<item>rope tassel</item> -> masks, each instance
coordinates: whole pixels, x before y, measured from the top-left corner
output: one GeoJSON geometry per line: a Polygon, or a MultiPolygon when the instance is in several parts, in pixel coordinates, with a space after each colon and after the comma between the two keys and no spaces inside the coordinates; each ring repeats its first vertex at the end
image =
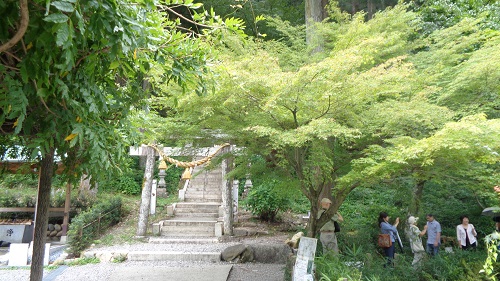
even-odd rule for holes
{"type": "Polygon", "coordinates": [[[182,177],[182,180],[192,179],[191,178],[190,168],[186,168],[182,175],[181,179],[182,177]]]}

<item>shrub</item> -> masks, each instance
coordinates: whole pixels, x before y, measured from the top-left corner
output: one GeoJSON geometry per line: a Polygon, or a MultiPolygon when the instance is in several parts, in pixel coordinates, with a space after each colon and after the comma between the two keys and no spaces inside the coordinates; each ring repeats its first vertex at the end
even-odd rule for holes
{"type": "Polygon", "coordinates": [[[103,231],[119,222],[121,217],[121,210],[122,202],[121,197],[112,197],[110,199],[97,204],[87,211],[81,213],[72,220],[68,231],[70,252],[76,256],[79,256],[83,250],[89,246],[103,231]]]}
{"type": "Polygon", "coordinates": [[[258,186],[254,186],[250,191],[246,200],[246,208],[252,212],[252,214],[257,216],[261,219],[267,221],[275,221],[277,215],[279,211],[283,211],[288,209],[290,201],[286,197],[281,195],[278,188],[275,186],[279,184],[274,180],[270,180],[265,182],[258,186]]]}

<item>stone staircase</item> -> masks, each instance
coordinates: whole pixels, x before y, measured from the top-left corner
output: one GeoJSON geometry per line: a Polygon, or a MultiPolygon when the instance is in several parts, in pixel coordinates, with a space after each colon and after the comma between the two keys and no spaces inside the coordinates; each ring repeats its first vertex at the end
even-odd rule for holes
{"type": "Polygon", "coordinates": [[[192,173],[193,176],[185,192],[184,198],[184,202],[179,202],[174,205],[173,212],[173,217],[162,221],[158,225],[161,238],[185,237],[218,237],[222,236],[222,230],[223,226],[220,211],[222,200],[222,187],[223,181],[221,167],[208,171],[200,167],[196,167],[192,173]]]}

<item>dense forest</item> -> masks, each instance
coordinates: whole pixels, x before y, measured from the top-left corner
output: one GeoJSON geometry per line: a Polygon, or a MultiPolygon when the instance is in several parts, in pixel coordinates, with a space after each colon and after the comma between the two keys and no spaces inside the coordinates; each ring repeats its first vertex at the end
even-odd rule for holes
{"type": "MultiPolygon", "coordinates": [[[[204,146],[228,142],[242,148],[233,154],[235,167],[230,176],[236,179],[252,178],[253,184],[246,207],[262,218],[277,218],[282,211],[319,213],[321,198],[330,198],[333,206],[319,220],[312,216],[305,233],[312,238],[338,210],[346,220],[338,239],[343,261],[363,259],[367,265],[376,257],[363,255],[367,252],[376,253],[377,216],[382,210],[403,221],[411,215],[423,218],[431,212],[442,225],[444,236],[454,236],[461,215],[468,215],[483,238],[494,230],[492,218],[480,215],[483,208],[500,205],[499,194],[492,188],[500,183],[500,55],[500,5],[499,1],[477,0],[400,1],[226,0],[206,1],[202,4],[187,0],[165,1],[74,1],[8,0],[0,3],[1,22],[0,31],[0,154],[4,157],[23,157],[39,162],[40,173],[37,220],[46,221],[53,178],[54,158],[63,162],[62,180],[76,181],[84,174],[91,174],[94,181],[106,182],[128,171],[127,146],[145,143],[204,146]]],[[[374,265],[361,269],[348,267],[336,257],[318,257],[318,268],[324,281],[349,276],[353,280],[431,280],[477,280],[480,269],[484,280],[494,280],[483,242],[477,252],[459,253],[433,263],[429,261],[418,274],[410,269],[411,252],[405,249],[398,274],[390,275],[374,265]]],[[[41,280],[41,271],[34,265],[32,280],[41,280]]],[[[39,239],[35,234],[35,248],[43,246],[39,239]]],[[[42,222],[35,233],[47,227],[42,222]]],[[[41,255],[33,260],[41,264],[41,255]]]]}

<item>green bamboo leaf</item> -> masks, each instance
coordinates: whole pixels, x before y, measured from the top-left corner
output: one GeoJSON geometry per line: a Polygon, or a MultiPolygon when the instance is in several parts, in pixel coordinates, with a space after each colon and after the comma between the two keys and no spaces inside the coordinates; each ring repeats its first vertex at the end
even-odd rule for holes
{"type": "Polygon", "coordinates": [[[63,12],[65,12],[72,13],[74,10],[74,8],[72,4],[67,2],[57,1],[54,2],[53,1],[51,5],[55,7],[59,10],[63,12]]]}
{"type": "Polygon", "coordinates": [[[67,21],[69,17],[64,14],[60,13],[53,13],[55,14],[51,14],[43,19],[45,20],[44,21],[56,23],[63,23],[67,21]]]}

